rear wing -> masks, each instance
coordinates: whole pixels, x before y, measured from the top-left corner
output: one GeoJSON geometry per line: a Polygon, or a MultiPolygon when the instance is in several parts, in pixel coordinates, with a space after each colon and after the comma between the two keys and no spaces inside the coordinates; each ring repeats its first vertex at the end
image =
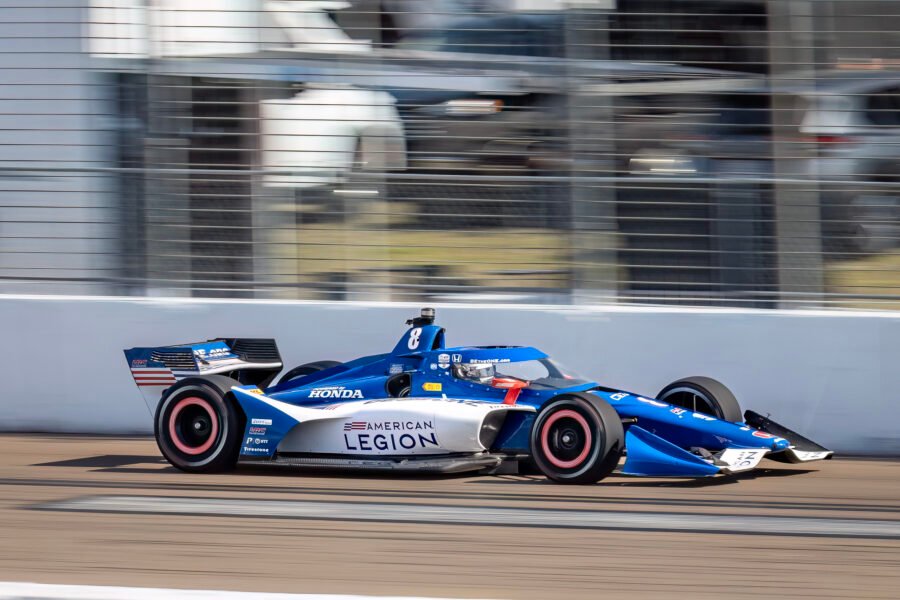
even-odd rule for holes
{"type": "Polygon", "coordinates": [[[164,391],[169,387],[185,377],[221,374],[230,376],[243,384],[266,387],[282,368],[283,364],[274,339],[236,338],[218,338],[209,341],[158,347],[128,349],[124,351],[132,376],[151,412],[155,413],[156,407],[164,391]]]}

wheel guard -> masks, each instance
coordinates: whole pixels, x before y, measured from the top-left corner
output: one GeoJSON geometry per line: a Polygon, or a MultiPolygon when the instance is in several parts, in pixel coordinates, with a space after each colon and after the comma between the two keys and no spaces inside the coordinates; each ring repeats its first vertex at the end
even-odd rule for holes
{"type": "Polygon", "coordinates": [[[626,461],[621,470],[622,474],[649,476],[686,477],[711,476],[720,472],[720,468],[709,463],[697,456],[636,425],[627,428],[625,439],[627,451],[626,461]]]}
{"type": "Polygon", "coordinates": [[[748,410],[744,414],[745,422],[752,427],[779,437],[786,439],[790,442],[791,447],[781,452],[769,454],[767,458],[781,462],[796,463],[832,458],[833,452],[822,446],[756,412],[748,410]]]}

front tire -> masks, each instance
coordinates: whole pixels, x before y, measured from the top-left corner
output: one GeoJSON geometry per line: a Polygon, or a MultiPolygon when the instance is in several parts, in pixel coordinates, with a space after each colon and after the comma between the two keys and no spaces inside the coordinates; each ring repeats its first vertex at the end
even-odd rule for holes
{"type": "Polygon", "coordinates": [[[532,428],[531,443],[532,458],[539,471],[553,481],[571,484],[590,484],[605,478],[617,465],[624,448],[624,432],[620,417],[612,407],[600,398],[589,394],[569,394],[552,399],[539,413],[532,428]]]}
{"type": "Polygon", "coordinates": [[[682,379],[668,385],[656,396],[658,400],[696,412],[709,415],[721,420],[732,422],[743,422],[743,414],[735,396],[727,387],[715,380],[707,377],[696,376],[682,379]]]}
{"type": "Polygon", "coordinates": [[[168,462],[180,470],[193,473],[229,471],[235,467],[238,458],[243,427],[241,414],[223,389],[213,382],[198,378],[188,378],[169,389],[157,409],[154,422],[155,436],[159,449],[168,462]]]}

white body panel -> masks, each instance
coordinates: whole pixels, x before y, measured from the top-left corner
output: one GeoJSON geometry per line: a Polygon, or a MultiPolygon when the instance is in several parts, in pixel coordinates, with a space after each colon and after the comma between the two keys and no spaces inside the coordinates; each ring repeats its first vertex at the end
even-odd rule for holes
{"type": "Polygon", "coordinates": [[[818,451],[804,451],[790,448],[784,452],[789,462],[796,463],[827,459],[828,458],[833,455],[833,451],[828,450],[818,451]]]}
{"type": "Polygon", "coordinates": [[[729,448],[720,453],[717,457],[718,463],[723,463],[723,470],[733,473],[736,472],[745,471],[754,469],[768,452],[766,448],[753,448],[749,449],[729,448]]]}
{"type": "Polygon", "coordinates": [[[533,407],[439,398],[414,398],[371,400],[336,404],[323,408],[298,407],[265,397],[258,397],[299,422],[282,440],[278,446],[278,452],[385,456],[398,455],[430,455],[456,453],[474,453],[486,450],[479,437],[486,418],[499,412],[522,411],[534,412],[533,407]]]}

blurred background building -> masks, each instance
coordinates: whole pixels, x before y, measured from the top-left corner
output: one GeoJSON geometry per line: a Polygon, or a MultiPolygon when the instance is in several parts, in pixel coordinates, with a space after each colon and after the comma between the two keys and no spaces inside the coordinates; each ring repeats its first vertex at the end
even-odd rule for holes
{"type": "Polygon", "coordinates": [[[72,0],[1,1],[0,10],[0,293],[15,293],[358,300],[537,302],[632,302],[772,308],[802,306],[898,308],[900,294],[900,4],[888,0],[72,0]]]}

